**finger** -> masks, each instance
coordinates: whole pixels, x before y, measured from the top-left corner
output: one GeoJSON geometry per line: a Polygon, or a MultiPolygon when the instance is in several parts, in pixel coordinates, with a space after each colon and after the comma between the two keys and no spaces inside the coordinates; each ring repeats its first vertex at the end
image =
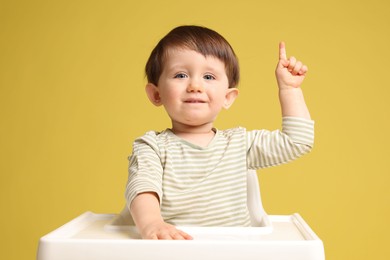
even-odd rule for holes
{"type": "Polygon", "coordinates": [[[170,234],[171,233],[170,231],[166,229],[161,229],[163,230],[159,230],[156,234],[158,239],[161,240],[172,240],[172,238],[170,234]]]}
{"type": "Polygon", "coordinates": [[[181,240],[191,240],[193,239],[192,236],[191,236],[185,232],[181,230],[177,229],[177,230],[174,231],[176,232],[172,232],[171,235],[174,238],[172,239],[181,240]]]}
{"type": "Polygon", "coordinates": [[[298,73],[298,75],[305,75],[307,73],[308,69],[309,68],[305,65],[303,65],[301,69],[298,73]]]}
{"type": "Polygon", "coordinates": [[[158,240],[158,236],[155,234],[154,234],[150,236],[150,239],[154,240],[158,240]]]}
{"type": "Polygon", "coordinates": [[[179,231],[182,237],[186,240],[191,240],[194,238],[192,236],[180,230],[181,231],[179,231]]]}
{"type": "Polygon", "coordinates": [[[286,61],[287,59],[286,49],[285,44],[284,42],[280,42],[279,45],[279,60],[281,60],[286,61]]]}
{"type": "Polygon", "coordinates": [[[297,61],[295,65],[292,70],[292,74],[294,75],[298,75],[300,71],[301,70],[303,65],[301,61],[297,61]]]}
{"type": "Polygon", "coordinates": [[[295,67],[297,62],[296,58],[292,56],[292,57],[289,58],[289,63],[288,68],[287,66],[288,71],[292,72],[294,68],[295,67]]]}
{"type": "Polygon", "coordinates": [[[185,240],[185,238],[179,233],[174,233],[172,234],[171,235],[174,240],[185,240]]]}
{"type": "Polygon", "coordinates": [[[168,233],[164,233],[162,234],[157,238],[164,240],[173,240],[172,236],[168,233]]]}

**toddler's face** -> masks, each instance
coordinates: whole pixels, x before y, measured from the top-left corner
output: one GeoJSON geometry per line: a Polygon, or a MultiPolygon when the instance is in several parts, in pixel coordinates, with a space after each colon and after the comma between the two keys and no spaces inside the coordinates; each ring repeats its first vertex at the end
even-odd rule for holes
{"type": "Polygon", "coordinates": [[[229,89],[229,84],[225,69],[225,64],[217,58],[210,56],[205,56],[192,50],[184,49],[175,49],[170,51],[165,61],[163,70],[158,82],[157,89],[161,103],[164,107],[172,120],[173,124],[181,124],[189,126],[198,126],[213,122],[222,108],[228,108],[230,105],[229,93],[233,92],[237,95],[237,89],[233,88],[229,89]]]}

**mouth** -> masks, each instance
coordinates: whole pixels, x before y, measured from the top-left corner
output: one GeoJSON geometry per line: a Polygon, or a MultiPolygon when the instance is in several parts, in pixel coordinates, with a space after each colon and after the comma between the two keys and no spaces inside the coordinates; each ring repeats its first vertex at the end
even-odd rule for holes
{"type": "Polygon", "coordinates": [[[183,102],[186,103],[196,103],[194,104],[199,103],[206,103],[206,101],[199,99],[189,98],[191,99],[187,99],[183,102]]]}

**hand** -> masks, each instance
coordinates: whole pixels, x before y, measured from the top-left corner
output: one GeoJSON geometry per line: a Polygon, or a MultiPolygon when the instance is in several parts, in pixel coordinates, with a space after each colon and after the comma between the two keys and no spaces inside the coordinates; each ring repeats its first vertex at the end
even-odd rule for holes
{"type": "Polygon", "coordinates": [[[294,57],[287,58],[285,45],[284,41],[279,44],[279,61],[275,72],[278,84],[280,90],[284,89],[293,88],[299,88],[303,81],[308,70],[307,66],[300,61],[299,61],[294,57]]]}
{"type": "Polygon", "coordinates": [[[166,223],[162,221],[158,221],[158,222],[150,224],[141,231],[141,235],[143,239],[164,240],[190,240],[194,239],[191,236],[184,232],[180,230],[176,229],[176,227],[170,224],[166,223]]]}

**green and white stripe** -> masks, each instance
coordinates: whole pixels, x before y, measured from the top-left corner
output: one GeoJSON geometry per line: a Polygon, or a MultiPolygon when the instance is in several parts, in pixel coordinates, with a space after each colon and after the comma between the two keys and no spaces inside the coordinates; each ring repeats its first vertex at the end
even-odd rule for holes
{"type": "Polygon", "coordinates": [[[176,225],[215,226],[250,226],[249,214],[246,204],[246,177],[247,169],[257,169],[277,165],[291,161],[310,151],[314,141],[314,122],[300,118],[284,117],[282,124],[282,131],[278,130],[274,131],[261,130],[247,131],[243,128],[235,128],[216,132],[214,139],[207,147],[200,147],[190,143],[174,135],[169,129],[160,133],[151,131],[135,141],[133,147],[133,153],[129,158],[129,177],[126,189],[126,198],[129,206],[136,196],[143,192],[156,192],[160,200],[161,208],[161,213],[166,222],[176,225]]]}

